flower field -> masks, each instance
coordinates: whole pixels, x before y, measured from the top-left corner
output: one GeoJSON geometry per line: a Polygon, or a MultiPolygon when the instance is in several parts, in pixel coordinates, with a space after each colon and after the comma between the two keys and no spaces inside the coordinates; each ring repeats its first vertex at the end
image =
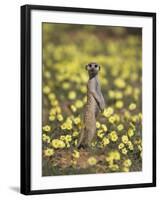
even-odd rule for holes
{"type": "Polygon", "coordinates": [[[42,105],[42,149],[42,176],[100,173],[142,171],[142,74],[142,52],[141,29],[136,28],[110,27],[83,25],[55,24],[43,23],[42,29],[43,37],[43,75],[42,80],[43,84],[42,93],[43,100],[42,105]],[[83,110],[86,102],[86,98],[88,75],[85,69],[85,65],[93,61],[97,63],[102,67],[99,73],[99,78],[103,95],[106,102],[106,107],[103,113],[99,113],[96,124],[97,129],[96,136],[90,148],[77,148],[77,143],[82,125],[82,120],[83,110]]]}

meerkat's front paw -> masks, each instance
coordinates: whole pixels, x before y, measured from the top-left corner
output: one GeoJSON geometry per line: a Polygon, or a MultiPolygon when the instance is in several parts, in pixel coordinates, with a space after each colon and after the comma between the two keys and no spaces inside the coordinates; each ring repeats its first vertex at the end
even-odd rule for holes
{"type": "Polygon", "coordinates": [[[104,108],[100,110],[102,114],[104,112],[104,108]]]}
{"type": "Polygon", "coordinates": [[[105,108],[105,104],[103,102],[101,105],[100,103],[100,108],[101,112],[103,112],[105,108]]]}

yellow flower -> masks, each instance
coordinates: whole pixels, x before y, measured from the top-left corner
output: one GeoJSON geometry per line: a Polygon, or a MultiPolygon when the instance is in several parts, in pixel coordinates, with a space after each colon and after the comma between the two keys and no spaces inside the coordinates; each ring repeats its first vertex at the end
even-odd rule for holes
{"type": "Polygon", "coordinates": [[[139,145],[138,146],[139,151],[142,151],[142,147],[143,146],[139,145]]]}
{"type": "Polygon", "coordinates": [[[132,94],[132,90],[133,90],[131,86],[129,86],[131,85],[127,86],[124,92],[125,96],[126,94],[127,96],[132,94]]]}
{"type": "Polygon", "coordinates": [[[130,128],[128,131],[128,136],[130,137],[134,136],[134,130],[130,128]]]}
{"type": "Polygon", "coordinates": [[[118,131],[122,131],[124,128],[123,124],[119,124],[117,127],[118,131]]]}
{"type": "Polygon", "coordinates": [[[102,130],[98,130],[97,132],[97,136],[100,138],[103,138],[104,136],[104,134],[102,130]]]}
{"type": "Polygon", "coordinates": [[[132,145],[132,143],[133,142],[129,141],[127,143],[128,147],[130,145],[132,145]]]}
{"type": "Polygon", "coordinates": [[[57,115],[57,120],[61,122],[62,120],[63,122],[63,116],[60,114],[57,115]]]}
{"type": "Polygon", "coordinates": [[[54,115],[50,115],[49,118],[50,121],[54,121],[55,120],[55,116],[54,115]]]}
{"type": "Polygon", "coordinates": [[[64,130],[67,128],[66,123],[64,123],[61,125],[61,129],[64,130]]]}
{"type": "Polygon", "coordinates": [[[120,100],[116,102],[115,107],[119,109],[121,109],[123,106],[123,101],[120,101],[120,100]]]}
{"type": "Polygon", "coordinates": [[[108,80],[105,78],[101,78],[101,84],[105,86],[108,85],[108,80]]]}
{"type": "Polygon", "coordinates": [[[80,89],[81,92],[85,94],[87,91],[87,87],[85,86],[81,86],[80,89]]]}
{"type": "Polygon", "coordinates": [[[86,103],[87,101],[87,97],[86,95],[83,99],[83,103],[86,103]]]}
{"type": "Polygon", "coordinates": [[[123,79],[119,78],[117,78],[116,80],[115,78],[114,84],[119,88],[124,88],[126,85],[125,81],[123,79]]]}
{"type": "Polygon", "coordinates": [[[104,109],[103,114],[103,116],[107,118],[111,116],[112,115],[114,111],[112,107],[108,107],[107,109],[104,109]]]}
{"type": "Polygon", "coordinates": [[[113,90],[109,90],[108,94],[111,99],[115,98],[115,92],[113,90]]]}
{"type": "Polygon", "coordinates": [[[66,128],[67,130],[71,130],[72,128],[72,124],[68,123],[66,123],[66,128]]]}
{"type": "Polygon", "coordinates": [[[70,106],[70,107],[72,111],[72,112],[76,112],[77,110],[77,108],[73,105],[70,106]]]}
{"type": "Polygon", "coordinates": [[[120,143],[118,146],[119,150],[120,149],[124,148],[124,143],[120,143]]]}
{"type": "Polygon", "coordinates": [[[131,111],[136,109],[136,104],[135,103],[131,103],[129,106],[129,110],[131,110],[131,111]]]}
{"type": "Polygon", "coordinates": [[[133,122],[137,122],[139,119],[140,118],[136,115],[132,116],[131,118],[133,122]]]}
{"type": "Polygon", "coordinates": [[[44,129],[42,130],[47,132],[51,131],[51,126],[47,125],[45,127],[44,125],[42,129],[44,129]]]}
{"type": "Polygon", "coordinates": [[[122,170],[124,172],[129,172],[129,168],[125,167],[123,167],[122,170]]]}
{"type": "Polygon", "coordinates": [[[120,116],[118,114],[114,114],[115,121],[118,122],[120,121],[120,116]]]}
{"type": "Polygon", "coordinates": [[[80,157],[80,153],[76,150],[74,150],[72,154],[73,157],[75,158],[79,158],[80,157]]]}
{"type": "Polygon", "coordinates": [[[115,116],[111,116],[110,118],[109,116],[109,121],[112,125],[116,120],[116,117],[115,116]]]}
{"type": "Polygon", "coordinates": [[[77,138],[74,143],[75,146],[77,146],[78,142],[77,138]]]}
{"type": "Polygon", "coordinates": [[[129,145],[128,148],[131,152],[132,151],[134,150],[134,146],[133,145],[129,145]]]}
{"type": "Polygon", "coordinates": [[[135,132],[136,128],[135,125],[131,122],[130,121],[130,125],[135,132]]]}
{"type": "Polygon", "coordinates": [[[54,150],[50,148],[48,148],[44,150],[44,156],[49,157],[53,155],[54,154],[54,150]]]}
{"type": "Polygon", "coordinates": [[[111,157],[110,155],[105,157],[107,158],[105,159],[107,163],[108,162],[110,165],[113,164],[114,160],[113,157],[111,157]]]}
{"type": "Polygon", "coordinates": [[[73,119],[73,115],[69,116],[68,116],[66,120],[67,123],[71,123],[72,124],[73,119]]]}
{"type": "Polygon", "coordinates": [[[69,148],[70,148],[70,144],[67,142],[66,143],[66,147],[69,148]]]}
{"type": "Polygon", "coordinates": [[[97,162],[97,161],[95,157],[92,157],[88,158],[88,164],[92,166],[96,164],[97,162]]]}
{"type": "Polygon", "coordinates": [[[76,125],[80,123],[81,121],[80,117],[77,117],[73,119],[74,123],[75,125],[76,123],[76,125]]]}
{"type": "Polygon", "coordinates": [[[130,159],[126,159],[126,161],[125,159],[123,163],[124,167],[130,167],[132,165],[132,161],[130,159]]]}
{"type": "Polygon", "coordinates": [[[50,143],[50,137],[48,135],[44,134],[42,136],[42,140],[45,142],[50,143]]]}
{"type": "Polygon", "coordinates": [[[52,142],[52,146],[57,149],[60,148],[64,148],[65,147],[65,143],[61,140],[57,139],[53,139],[52,142]]]}
{"type": "Polygon", "coordinates": [[[70,100],[74,100],[76,97],[76,92],[74,91],[70,91],[68,95],[68,97],[70,100]]]}
{"type": "Polygon", "coordinates": [[[44,71],[44,77],[48,79],[52,76],[51,75],[49,71],[44,71]]]}
{"type": "Polygon", "coordinates": [[[137,138],[134,143],[135,144],[141,144],[142,142],[140,138],[137,138]]]}
{"type": "Polygon", "coordinates": [[[49,94],[50,92],[50,87],[48,86],[44,86],[43,89],[43,93],[45,94],[49,94]]]}
{"type": "Polygon", "coordinates": [[[118,140],[118,136],[116,132],[114,131],[113,131],[109,133],[109,138],[110,136],[111,141],[116,142],[118,140]]]}
{"type": "Polygon", "coordinates": [[[65,140],[65,135],[61,135],[60,138],[60,140],[65,140]]]}
{"type": "Polygon", "coordinates": [[[65,81],[62,85],[62,87],[65,91],[66,90],[70,88],[70,83],[66,82],[65,81]]]}
{"type": "Polygon", "coordinates": [[[109,167],[112,171],[116,171],[119,170],[119,166],[116,164],[113,164],[109,165],[109,167]]]}
{"type": "Polygon", "coordinates": [[[132,144],[128,146],[128,149],[132,151],[133,149],[134,151],[134,146],[132,144]]]}
{"type": "Polygon", "coordinates": [[[72,140],[72,136],[70,135],[66,135],[65,138],[66,142],[70,142],[72,140]]]}
{"type": "Polygon", "coordinates": [[[96,124],[96,128],[100,128],[100,124],[97,120],[96,124]]]}
{"type": "Polygon", "coordinates": [[[122,99],[123,95],[123,93],[119,91],[116,91],[115,94],[115,98],[118,99],[122,99]]]}
{"type": "Polygon", "coordinates": [[[102,140],[103,145],[105,146],[110,143],[109,139],[106,137],[105,136],[102,140]]]}
{"type": "Polygon", "coordinates": [[[57,106],[58,105],[58,101],[56,100],[52,100],[51,103],[52,106],[57,106]]]}
{"type": "Polygon", "coordinates": [[[56,106],[55,109],[56,114],[60,114],[61,112],[61,108],[58,106],[56,106]]]}
{"type": "Polygon", "coordinates": [[[126,119],[130,119],[131,115],[129,111],[126,110],[124,114],[124,115],[126,119]]]}
{"type": "Polygon", "coordinates": [[[108,156],[106,157],[106,161],[110,163],[113,163],[113,160],[120,160],[121,158],[119,151],[115,151],[117,150],[109,152],[108,156]]]}
{"type": "Polygon", "coordinates": [[[126,155],[128,151],[126,150],[128,149],[124,148],[122,150],[122,154],[126,155]]]}
{"type": "Polygon", "coordinates": [[[129,140],[127,135],[123,135],[121,138],[122,142],[125,144],[127,144],[128,140],[129,140]]]}
{"type": "Polygon", "coordinates": [[[104,124],[101,125],[102,130],[106,132],[108,130],[106,125],[104,124]]]}
{"type": "Polygon", "coordinates": [[[75,103],[75,106],[78,108],[82,108],[83,106],[83,102],[81,100],[77,100],[75,103]]]}
{"type": "Polygon", "coordinates": [[[56,110],[57,109],[54,108],[50,109],[50,113],[49,111],[50,116],[52,116],[56,115],[56,110]]]}
{"type": "Polygon", "coordinates": [[[65,123],[66,125],[66,129],[71,130],[72,128],[72,120],[69,118],[68,118],[65,123]]]}
{"type": "Polygon", "coordinates": [[[120,153],[117,151],[112,151],[109,155],[115,160],[120,160],[120,153]]]}
{"type": "Polygon", "coordinates": [[[74,131],[73,133],[73,137],[77,137],[79,135],[78,131],[74,131]]]}
{"type": "Polygon", "coordinates": [[[56,97],[54,93],[49,93],[48,97],[50,101],[51,100],[55,100],[56,97]]]}

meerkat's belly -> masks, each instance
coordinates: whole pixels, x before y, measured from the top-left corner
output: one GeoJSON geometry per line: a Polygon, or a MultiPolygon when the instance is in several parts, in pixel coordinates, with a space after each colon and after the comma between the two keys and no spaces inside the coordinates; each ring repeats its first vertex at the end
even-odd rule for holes
{"type": "Polygon", "coordinates": [[[86,128],[87,127],[91,127],[91,128],[95,126],[96,119],[96,115],[97,109],[98,109],[97,104],[93,96],[92,95],[88,95],[87,102],[85,109],[84,120],[86,128]]]}

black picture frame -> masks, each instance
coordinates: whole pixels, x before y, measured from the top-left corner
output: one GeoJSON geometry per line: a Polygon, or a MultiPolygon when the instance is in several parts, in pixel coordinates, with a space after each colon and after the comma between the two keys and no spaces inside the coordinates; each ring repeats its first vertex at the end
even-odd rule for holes
{"type": "Polygon", "coordinates": [[[62,7],[49,6],[39,5],[25,5],[21,7],[21,181],[20,185],[21,189],[20,188],[21,193],[26,195],[55,193],[74,192],[87,191],[100,190],[123,189],[131,188],[150,187],[156,187],[156,13],[131,11],[109,10],[96,9],[84,8],[62,7]],[[31,190],[31,167],[30,169],[31,163],[31,83],[31,45],[31,10],[60,11],[68,12],[91,13],[95,13],[117,15],[130,16],[134,16],[151,17],[153,21],[153,25],[152,29],[153,37],[152,43],[153,53],[153,61],[152,65],[153,71],[152,78],[153,76],[153,114],[153,130],[152,134],[153,140],[153,147],[152,151],[153,159],[152,168],[153,166],[152,179],[152,183],[130,184],[123,185],[103,186],[86,187],[72,188],[67,188],[43,190],[31,190]]]}

